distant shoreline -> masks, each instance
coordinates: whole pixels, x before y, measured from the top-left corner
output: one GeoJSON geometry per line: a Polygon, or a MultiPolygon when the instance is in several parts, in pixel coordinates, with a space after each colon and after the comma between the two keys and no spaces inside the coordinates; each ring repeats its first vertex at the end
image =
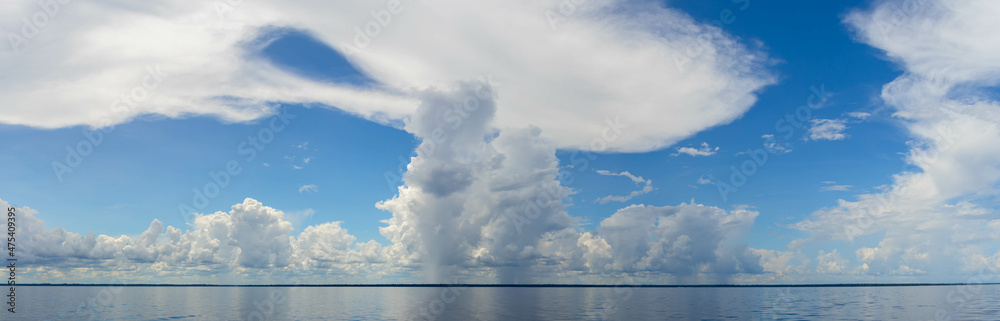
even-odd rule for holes
{"type": "Polygon", "coordinates": [[[702,285],[646,285],[624,284],[616,285],[594,284],[270,284],[240,285],[226,284],[222,285],[210,284],[69,284],[65,283],[57,284],[44,283],[36,284],[18,284],[14,286],[65,286],[88,287],[113,286],[144,287],[513,287],[536,288],[603,288],[626,287],[655,288],[762,288],[785,287],[898,287],[921,286],[952,286],[975,285],[1000,285],[997,281],[989,283],[862,283],[840,284],[770,284],[748,285],[724,284],[702,285]]]}

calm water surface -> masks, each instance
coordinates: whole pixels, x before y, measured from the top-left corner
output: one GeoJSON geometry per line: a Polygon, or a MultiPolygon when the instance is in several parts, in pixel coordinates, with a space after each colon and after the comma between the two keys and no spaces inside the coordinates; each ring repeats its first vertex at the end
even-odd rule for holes
{"type": "Polygon", "coordinates": [[[14,317],[5,311],[2,320],[176,320],[414,320],[661,320],[665,319],[688,320],[936,320],[1000,320],[1000,285],[973,286],[726,288],[511,288],[467,287],[445,288],[379,287],[59,287],[23,286],[17,288],[18,311],[14,317]]]}

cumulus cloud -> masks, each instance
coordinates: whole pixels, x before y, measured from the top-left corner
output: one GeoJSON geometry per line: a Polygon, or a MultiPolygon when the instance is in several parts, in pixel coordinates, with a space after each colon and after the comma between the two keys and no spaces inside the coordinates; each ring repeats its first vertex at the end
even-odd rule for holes
{"type": "MultiPolygon", "coordinates": [[[[230,211],[195,216],[190,231],[164,225],[158,220],[153,220],[145,231],[137,235],[107,236],[90,233],[83,235],[66,231],[62,228],[47,229],[35,210],[28,207],[18,208],[18,260],[28,265],[70,269],[104,267],[109,269],[122,264],[145,264],[148,272],[165,271],[226,271],[243,268],[260,269],[300,269],[314,266],[356,263],[376,263],[384,261],[381,245],[373,241],[355,244],[353,237],[336,222],[307,227],[298,237],[291,235],[292,227],[282,211],[266,206],[249,197],[244,202],[232,206],[230,211]]],[[[0,205],[9,206],[7,202],[0,200],[0,205]]]]}
{"type": "Polygon", "coordinates": [[[378,203],[377,207],[391,212],[392,216],[379,231],[393,243],[388,250],[405,263],[418,259],[424,264],[429,282],[447,280],[455,266],[495,266],[502,282],[514,282],[523,276],[522,269],[540,257],[536,246],[543,235],[571,228],[574,221],[563,209],[562,199],[569,195],[569,190],[561,186],[557,178],[558,166],[554,145],[540,138],[541,130],[536,127],[502,129],[493,139],[491,126],[496,111],[495,98],[487,84],[465,83],[448,91],[429,90],[425,93],[417,114],[404,128],[422,140],[403,178],[404,184],[395,198],[378,203]],[[461,122],[454,126],[441,117],[463,101],[476,101],[476,108],[468,110],[461,122]]]}
{"type": "MultiPolygon", "coordinates": [[[[499,282],[532,282],[527,276],[546,271],[573,271],[603,275],[607,273],[644,271],[681,275],[729,275],[735,273],[759,273],[758,257],[739,243],[758,213],[745,210],[728,211],[689,203],[674,207],[631,206],[603,221],[596,231],[582,232],[574,226],[577,219],[568,215],[562,199],[570,195],[570,190],[560,184],[555,145],[543,138],[539,128],[505,128],[495,132],[490,127],[496,107],[493,96],[487,94],[488,84],[464,83],[454,88],[426,92],[417,115],[405,128],[421,140],[395,197],[376,206],[393,214],[379,231],[393,243],[385,247],[387,258],[398,264],[420,264],[427,273],[427,281],[434,282],[449,279],[458,268],[488,268],[499,282]],[[454,109],[455,103],[471,99],[478,101],[478,107],[467,111],[462,122],[452,127],[441,115],[454,109]]],[[[650,181],[630,174],[602,171],[598,174],[624,176],[644,185],[650,181]]]]}
{"type": "MultiPolygon", "coordinates": [[[[81,282],[84,271],[130,271],[128,279],[157,283],[165,281],[150,276],[171,274],[181,277],[173,282],[191,283],[194,276],[207,283],[224,282],[221,274],[234,273],[261,277],[250,282],[272,282],[273,272],[304,274],[335,270],[368,275],[368,279],[377,279],[384,270],[422,268],[438,271],[457,266],[470,270],[485,268],[500,282],[532,282],[523,272],[576,272],[610,277],[620,273],[658,273],[661,277],[672,276],[685,283],[699,282],[686,276],[714,277],[721,283],[734,274],[761,274],[760,254],[741,243],[758,213],[742,209],[728,211],[695,203],[660,207],[640,205],[627,206],[601,222],[596,231],[582,232],[572,227],[573,218],[565,213],[562,203],[532,194],[546,188],[565,189],[556,184],[511,186],[498,175],[484,182],[477,181],[470,185],[471,191],[456,191],[453,199],[443,200],[426,195],[405,193],[379,205],[394,212],[381,232],[394,241],[387,247],[373,240],[360,242],[336,221],[307,226],[299,235],[291,235],[292,227],[285,213],[249,198],[225,212],[196,215],[190,230],[182,230],[154,220],[145,231],[136,235],[113,236],[71,233],[61,228],[47,229],[35,210],[25,207],[17,208],[20,232],[18,259],[39,273],[37,281],[81,282]],[[445,210],[464,195],[475,199],[452,208],[460,219],[437,215],[428,209],[445,210]],[[500,204],[495,211],[482,216],[486,204],[500,204]],[[456,241],[442,252],[429,247],[456,241]],[[496,196],[477,189],[482,187],[502,192],[496,196]],[[400,204],[404,197],[420,206],[400,204]]],[[[537,139],[537,132],[517,131],[518,138],[496,145],[500,152],[525,147],[523,139],[537,139]]],[[[420,186],[402,186],[401,191],[416,191],[420,186]]],[[[543,153],[555,155],[551,145],[543,153]]]]}
{"type": "Polygon", "coordinates": [[[836,248],[827,254],[824,250],[820,250],[816,259],[817,263],[817,268],[816,272],[819,274],[838,274],[846,272],[847,266],[847,260],[841,257],[836,248]]]}
{"type": "MultiPolygon", "coordinates": [[[[836,206],[819,210],[792,227],[811,232],[811,240],[833,239],[852,240],[862,235],[883,234],[877,246],[860,248],[856,252],[862,271],[872,275],[924,275],[925,279],[954,277],[956,272],[972,270],[984,263],[971,258],[989,257],[999,234],[992,228],[999,226],[995,207],[987,202],[996,193],[1000,178],[1000,144],[1000,107],[995,100],[980,96],[981,89],[1000,83],[1000,42],[984,40],[995,39],[1000,23],[994,16],[1000,9],[999,2],[970,0],[959,1],[929,0],[920,2],[879,1],[871,9],[849,13],[845,20],[861,41],[885,51],[887,57],[903,67],[904,73],[883,88],[881,97],[886,104],[896,109],[893,116],[900,120],[911,136],[910,149],[904,159],[911,168],[893,176],[893,183],[875,193],[859,195],[855,201],[840,200],[836,206]]],[[[808,240],[791,244],[795,247],[808,240]]]]}
{"type": "Polygon", "coordinates": [[[836,119],[814,119],[810,121],[811,125],[808,130],[808,139],[813,140],[842,140],[848,137],[842,132],[847,129],[846,120],[836,119]]]}
{"type": "Polygon", "coordinates": [[[619,196],[615,196],[611,195],[603,197],[597,200],[598,203],[604,204],[612,201],[619,202],[625,202],[635,197],[652,192],[654,188],[652,184],[652,180],[648,180],[634,175],[626,171],[618,173],[614,173],[606,170],[599,170],[596,172],[600,175],[611,176],[623,176],[627,177],[631,180],[638,186],[642,186],[641,190],[634,191],[627,195],[619,196]]]}
{"type": "MultiPolygon", "coordinates": [[[[173,0],[154,4],[122,4],[113,0],[65,3],[45,26],[16,44],[5,44],[0,51],[0,68],[11,77],[0,78],[0,99],[6,103],[0,114],[3,123],[49,128],[83,125],[102,127],[125,122],[141,115],[155,114],[174,118],[204,115],[230,122],[250,121],[274,114],[278,102],[330,106],[379,122],[399,121],[414,115],[424,89],[482,77],[503,85],[495,120],[499,127],[537,126],[559,148],[638,152],[662,148],[712,126],[731,122],[747,111],[757,98],[756,92],[775,80],[763,68],[767,57],[755,48],[748,48],[718,28],[698,22],[681,12],[651,1],[591,1],[553,30],[544,12],[559,9],[560,1],[496,1],[471,3],[462,1],[406,2],[392,12],[382,3],[355,0],[320,3],[301,1],[257,1],[219,10],[217,3],[173,0]],[[285,27],[297,29],[346,54],[348,60],[377,84],[368,87],[315,81],[288,72],[261,58],[258,52],[276,39],[285,27]],[[602,135],[607,119],[618,119],[630,127],[604,148],[590,146],[593,139],[602,135]]],[[[6,1],[0,16],[4,30],[22,30],[22,18],[41,11],[34,1],[6,1]]]]}
{"type": "Polygon", "coordinates": [[[673,156],[677,156],[681,154],[684,154],[692,156],[710,156],[715,154],[719,149],[719,147],[715,147],[713,150],[707,143],[703,142],[700,148],[684,147],[677,148],[677,152],[670,155],[673,156]]]}
{"type": "Polygon", "coordinates": [[[624,208],[602,221],[596,233],[606,241],[612,250],[609,263],[612,270],[629,271],[663,271],[680,275],[712,272],[723,275],[738,273],[759,273],[762,269],[759,256],[737,241],[749,231],[758,213],[741,208],[728,212],[722,209],[695,204],[682,204],[678,206],[666,206],[662,207],[635,205],[624,208]]]}

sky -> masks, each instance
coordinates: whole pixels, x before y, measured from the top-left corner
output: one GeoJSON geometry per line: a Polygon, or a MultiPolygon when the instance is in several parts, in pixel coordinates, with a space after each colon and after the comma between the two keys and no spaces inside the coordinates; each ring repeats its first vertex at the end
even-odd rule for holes
{"type": "Polygon", "coordinates": [[[747,284],[994,281],[1000,266],[1000,43],[1000,3],[984,0],[764,1],[748,0],[676,1],[339,1],[321,4],[302,1],[163,1],[155,3],[10,1],[1,3],[0,96],[0,204],[17,212],[17,253],[23,282],[228,284],[347,283],[546,283],[747,284]]]}

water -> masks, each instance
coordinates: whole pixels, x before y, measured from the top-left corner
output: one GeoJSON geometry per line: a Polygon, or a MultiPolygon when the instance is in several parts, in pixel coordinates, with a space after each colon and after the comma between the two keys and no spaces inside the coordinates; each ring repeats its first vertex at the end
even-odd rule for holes
{"type": "Polygon", "coordinates": [[[462,287],[452,288],[386,287],[69,287],[23,286],[17,288],[17,317],[4,311],[3,320],[131,320],[456,320],[661,320],[665,319],[688,320],[934,320],[939,314],[942,320],[1000,320],[1000,285],[973,286],[839,287],[677,288],[527,288],[462,287]]]}

